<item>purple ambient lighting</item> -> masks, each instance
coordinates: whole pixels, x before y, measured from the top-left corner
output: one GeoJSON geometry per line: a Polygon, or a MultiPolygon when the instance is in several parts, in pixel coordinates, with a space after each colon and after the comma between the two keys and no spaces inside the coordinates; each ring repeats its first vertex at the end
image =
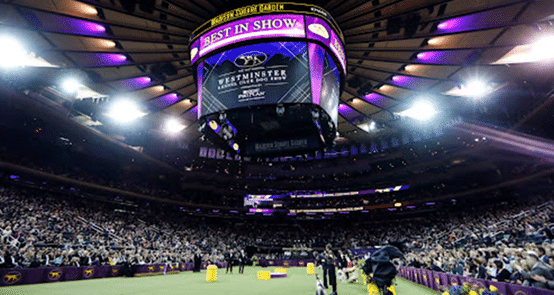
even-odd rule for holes
{"type": "MultiPolygon", "coordinates": [[[[406,81],[408,77],[402,76],[393,76],[392,79],[394,82],[399,82],[406,81]]],[[[419,58],[419,53],[418,56],[419,58]]]]}
{"type": "Polygon", "coordinates": [[[235,210],[232,210],[228,212],[232,213],[236,214],[239,213],[239,212],[235,210]]]}
{"type": "Polygon", "coordinates": [[[503,15],[507,13],[511,13],[511,7],[505,7],[459,17],[447,20],[442,22],[438,24],[437,28],[439,33],[449,32],[447,33],[455,32],[468,31],[481,29],[486,28],[502,26],[509,23],[508,18],[498,17],[499,15],[503,15]]]}
{"type": "Polygon", "coordinates": [[[366,101],[374,105],[385,108],[392,107],[390,106],[394,105],[394,101],[382,95],[375,93],[371,93],[363,97],[366,101]]]}
{"type": "Polygon", "coordinates": [[[395,76],[391,79],[393,80],[392,84],[395,85],[407,88],[421,88],[431,86],[432,82],[432,80],[412,77],[402,76],[395,76]]]}
{"type": "Polygon", "coordinates": [[[361,213],[367,213],[370,211],[366,210],[362,210],[361,213]]]}
{"type": "Polygon", "coordinates": [[[296,213],[287,213],[288,216],[296,216],[296,213]]]}
{"type": "Polygon", "coordinates": [[[10,175],[10,177],[8,178],[13,179],[19,179],[19,176],[15,175],[10,175]]]}
{"type": "Polygon", "coordinates": [[[179,96],[175,93],[171,93],[166,95],[165,95],[155,99],[153,101],[150,105],[151,108],[158,109],[162,109],[167,107],[173,104],[179,100],[179,96]]]}
{"type": "Polygon", "coordinates": [[[103,25],[92,23],[90,23],[86,25],[88,26],[88,27],[91,32],[105,32],[106,30],[106,29],[103,25]]]}
{"type": "Polygon", "coordinates": [[[406,208],[410,209],[414,209],[417,207],[415,206],[406,206],[406,208]]]}
{"type": "Polygon", "coordinates": [[[151,78],[147,76],[145,77],[141,77],[133,79],[135,80],[139,83],[141,83],[146,84],[151,82],[151,78]]]}
{"type": "Polygon", "coordinates": [[[212,212],[217,213],[219,213],[219,210],[212,210],[212,212]]]}
{"type": "Polygon", "coordinates": [[[328,212],[324,213],[324,215],[334,215],[334,213],[332,212],[328,212]]]}
{"type": "Polygon", "coordinates": [[[79,33],[96,33],[94,34],[100,33],[104,33],[107,29],[102,25],[95,23],[87,21],[80,20],[67,18],[68,19],[64,26],[62,30],[66,32],[79,33]]]}
{"type": "Polygon", "coordinates": [[[435,205],[435,202],[430,202],[428,203],[425,204],[429,206],[435,205]]]}
{"type": "Polygon", "coordinates": [[[196,209],[197,213],[198,212],[202,209],[197,208],[199,209],[196,209]]]}
{"type": "Polygon", "coordinates": [[[421,60],[425,60],[427,61],[432,59],[437,56],[435,56],[434,52],[430,51],[426,52],[422,52],[417,54],[417,58],[421,60]]]}
{"type": "Polygon", "coordinates": [[[484,13],[479,13],[477,14],[469,15],[451,19],[440,23],[437,27],[440,31],[447,32],[456,32],[475,29],[481,28],[483,27],[482,20],[480,23],[479,19],[484,13]]]}
{"type": "Polygon", "coordinates": [[[28,14],[28,16],[35,26],[43,30],[65,33],[70,33],[84,35],[105,35],[106,27],[100,24],[73,18],[51,14],[46,12],[35,11],[31,14],[28,14]]]}
{"type": "Polygon", "coordinates": [[[440,23],[437,27],[438,29],[445,30],[451,29],[456,27],[457,25],[456,19],[451,20],[440,23]]]}
{"type": "Polygon", "coordinates": [[[98,62],[97,65],[108,65],[123,64],[127,59],[126,55],[120,54],[95,54],[94,56],[97,62],[98,62]]]}
{"type": "Polygon", "coordinates": [[[316,215],[316,213],[310,212],[305,213],[308,215],[316,215]]]}
{"type": "Polygon", "coordinates": [[[338,213],[342,214],[350,214],[350,212],[344,211],[338,213]]]}
{"type": "Polygon", "coordinates": [[[398,209],[396,208],[388,208],[388,211],[395,211],[398,209]]]}
{"type": "Polygon", "coordinates": [[[431,51],[421,52],[417,54],[417,58],[420,62],[427,63],[447,64],[458,63],[462,62],[468,58],[468,56],[472,52],[463,50],[459,51],[451,51],[445,50],[447,51],[431,51]]]}
{"type": "Polygon", "coordinates": [[[147,86],[151,85],[151,78],[147,76],[143,77],[141,77],[124,80],[117,81],[109,83],[114,87],[123,91],[134,90],[146,87],[147,86]]]}

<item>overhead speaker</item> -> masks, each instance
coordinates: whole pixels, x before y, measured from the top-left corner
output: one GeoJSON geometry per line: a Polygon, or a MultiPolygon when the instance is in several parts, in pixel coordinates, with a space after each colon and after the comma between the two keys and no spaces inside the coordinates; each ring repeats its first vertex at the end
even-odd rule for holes
{"type": "Polygon", "coordinates": [[[405,30],[404,35],[410,37],[414,35],[417,31],[421,17],[419,14],[412,14],[407,17],[405,21],[405,30]]]}
{"type": "Polygon", "coordinates": [[[390,35],[396,34],[399,33],[404,24],[404,19],[403,21],[402,17],[391,17],[393,18],[389,18],[387,22],[387,34],[390,35]]]}

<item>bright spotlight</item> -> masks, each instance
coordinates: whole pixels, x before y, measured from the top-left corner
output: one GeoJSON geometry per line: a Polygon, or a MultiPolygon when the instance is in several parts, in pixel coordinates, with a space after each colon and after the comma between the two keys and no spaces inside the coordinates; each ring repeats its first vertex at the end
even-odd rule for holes
{"type": "Polygon", "coordinates": [[[370,121],[370,122],[358,125],[358,127],[366,132],[375,131],[377,127],[375,121],[370,121]]]}
{"type": "Polygon", "coordinates": [[[437,112],[433,106],[429,101],[418,101],[409,109],[399,113],[398,115],[412,118],[421,121],[428,121],[432,119],[437,113],[437,112]]]}
{"type": "Polygon", "coordinates": [[[373,130],[372,131],[376,129],[376,125],[375,121],[371,121],[369,125],[369,130],[373,130]]]}
{"type": "Polygon", "coordinates": [[[77,79],[73,78],[67,78],[67,79],[63,81],[61,86],[62,86],[63,91],[69,94],[73,94],[79,91],[82,85],[80,83],[77,79]]]}
{"type": "Polygon", "coordinates": [[[549,60],[554,58],[552,54],[552,48],[554,48],[554,36],[547,36],[542,38],[533,44],[531,53],[536,60],[549,60]]]}
{"type": "Polygon", "coordinates": [[[16,67],[25,66],[28,58],[28,54],[26,50],[20,42],[11,37],[5,36],[0,36],[0,67],[5,68],[12,68],[16,67]]]}
{"type": "Polygon", "coordinates": [[[171,118],[167,120],[165,126],[165,131],[168,133],[173,135],[178,133],[183,130],[186,126],[182,124],[181,123],[178,119],[172,118],[171,118]]]}
{"type": "Polygon", "coordinates": [[[114,103],[111,107],[107,115],[116,121],[122,123],[128,123],[133,121],[145,115],[145,113],[141,112],[138,107],[134,102],[127,100],[119,100],[114,103]]]}
{"type": "Polygon", "coordinates": [[[466,92],[468,96],[479,98],[484,96],[485,95],[490,92],[491,88],[488,84],[480,80],[471,80],[473,81],[469,81],[464,87],[466,92]]]}

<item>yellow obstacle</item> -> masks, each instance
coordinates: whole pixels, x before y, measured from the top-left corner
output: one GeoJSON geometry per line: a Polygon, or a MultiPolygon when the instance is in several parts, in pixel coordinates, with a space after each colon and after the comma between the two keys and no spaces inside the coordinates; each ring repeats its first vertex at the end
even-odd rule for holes
{"type": "Polygon", "coordinates": [[[269,271],[258,271],[257,274],[257,279],[260,280],[270,280],[271,278],[271,272],[269,271]]]}
{"type": "Polygon", "coordinates": [[[315,270],[314,263],[308,263],[307,266],[307,274],[309,275],[313,275],[315,274],[315,270]]]}
{"type": "Polygon", "coordinates": [[[286,268],[275,268],[274,272],[277,273],[287,273],[287,272],[286,268]]]}
{"type": "MultiPolygon", "coordinates": [[[[379,295],[381,294],[378,289],[376,285],[374,283],[370,283],[369,285],[368,283],[368,291],[369,295],[379,295]]],[[[393,295],[396,295],[395,289],[394,285],[392,285],[387,288],[393,295]]]]}
{"type": "Polygon", "coordinates": [[[217,279],[217,269],[218,269],[216,265],[209,265],[207,268],[206,277],[206,281],[209,282],[215,282],[217,279]]]}

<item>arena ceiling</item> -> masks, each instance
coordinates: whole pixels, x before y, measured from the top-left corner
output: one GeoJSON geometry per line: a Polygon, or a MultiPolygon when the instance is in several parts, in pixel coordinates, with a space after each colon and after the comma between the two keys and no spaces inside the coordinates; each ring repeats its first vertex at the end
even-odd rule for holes
{"type": "MultiPolygon", "coordinates": [[[[464,110],[473,104],[468,82],[476,78],[485,80],[488,95],[494,95],[495,91],[524,81],[549,82],[553,75],[552,67],[541,67],[530,53],[532,45],[543,33],[553,33],[554,6],[552,1],[502,0],[333,0],[329,1],[305,1],[322,7],[334,17],[345,35],[348,72],[339,110],[339,133],[352,142],[359,142],[399,127],[394,114],[407,110],[418,97],[428,96],[442,109],[464,110]],[[369,130],[368,124],[373,121],[379,126],[375,131],[369,130]]],[[[105,97],[126,97],[139,102],[146,115],[141,118],[144,127],[160,133],[167,118],[177,118],[185,125],[184,138],[198,139],[200,134],[195,123],[197,115],[197,91],[191,68],[188,49],[191,32],[205,22],[221,13],[254,2],[227,0],[10,0],[0,3],[0,31],[20,38],[40,63],[76,74],[85,86],[78,97],[99,102],[105,97]]],[[[106,120],[93,118],[84,113],[74,118],[104,131],[113,131],[106,120]]]]}

